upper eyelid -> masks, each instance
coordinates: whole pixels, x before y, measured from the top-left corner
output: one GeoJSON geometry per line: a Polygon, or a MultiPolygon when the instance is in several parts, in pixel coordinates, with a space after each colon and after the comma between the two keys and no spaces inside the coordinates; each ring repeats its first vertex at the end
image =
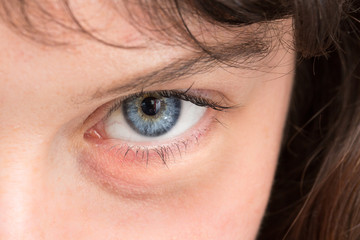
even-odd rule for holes
{"type": "MultiPolygon", "coordinates": [[[[143,91],[126,96],[116,99],[114,103],[110,105],[105,118],[106,119],[115,111],[120,108],[123,102],[127,99],[131,98],[140,97],[147,94],[158,94],[163,97],[176,97],[182,100],[191,102],[198,106],[211,108],[218,111],[222,111],[231,109],[239,107],[236,105],[222,104],[219,102],[213,101],[212,99],[203,97],[190,92],[189,91],[191,87],[186,90],[170,90],[148,91],[143,91]]],[[[224,97],[222,100],[226,99],[224,97]]]]}

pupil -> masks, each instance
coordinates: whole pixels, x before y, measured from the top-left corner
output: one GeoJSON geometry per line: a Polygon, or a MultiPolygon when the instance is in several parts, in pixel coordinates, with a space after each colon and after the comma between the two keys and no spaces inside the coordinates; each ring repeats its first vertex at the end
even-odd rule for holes
{"type": "Polygon", "coordinates": [[[144,99],[141,104],[141,108],[144,114],[151,116],[152,116],[156,115],[159,111],[161,106],[161,102],[159,99],[152,97],[148,97],[144,99]]]}

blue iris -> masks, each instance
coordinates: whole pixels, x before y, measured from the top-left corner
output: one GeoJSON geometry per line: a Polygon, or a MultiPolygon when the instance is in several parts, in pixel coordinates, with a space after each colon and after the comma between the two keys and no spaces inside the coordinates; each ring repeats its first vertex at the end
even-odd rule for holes
{"type": "Polygon", "coordinates": [[[122,106],[123,110],[124,116],[127,122],[134,130],[140,134],[145,136],[152,137],[160,136],[166,133],[173,128],[177,121],[179,117],[181,109],[181,100],[172,97],[167,98],[159,96],[148,96],[144,97],[143,96],[139,97],[130,98],[124,101],[122,106]]]}

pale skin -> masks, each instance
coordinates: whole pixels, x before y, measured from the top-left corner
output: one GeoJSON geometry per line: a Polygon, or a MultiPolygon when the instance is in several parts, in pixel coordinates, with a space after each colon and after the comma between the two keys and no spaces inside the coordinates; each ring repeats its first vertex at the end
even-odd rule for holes
{"type": "MultiPolygon", "coordinates": [[[[220,67],[172,81],[154,84],[121,92],[106,92],[110,89],[128,84],[130,79],[164,66],[173,60],[191,55],[191,50],[176,46],[169,46],[143,37],[124,20],[117,39],[129,43],[145,43],[147,49],[116,49],[82,36],[75,36],[76,45],[69,47],[45,47],[20,37],[2,24],[0,28],[0,195],[0,239],[215,239],[227,240],[240,239],[255,239],[267,204],[273,180],[290,98],[294,72],[294,53],[282,44],[267,57],[256,63],[257,68],[224,68],[220,67]],[[93,132],[91,136],[99,141],[96,145],[85,137],[86,132],[103,119],[105,114],[100,108],[115,99],[144,90],[148,91],[186,89],[191,86],[191,90],[199,90],[216,100],[221,96],[228,102],[239,107],[221,113],[210,108],[197,124],[183,131],[182,136],[194,135],[198,128],[207,128],[196,141],[190,140],[185,151],[183,147],[164,163],[154,155],[147,164],[144,158],[119,155],[110,157],[100,150],[106,141],[93,132]],[[214,115],[221,123],[210,120],[214,115]]],[[[151,143],[135,143],[152,148],[151,143]]],[[[172,142],[171,137],[158,144],[172,142]]]]}

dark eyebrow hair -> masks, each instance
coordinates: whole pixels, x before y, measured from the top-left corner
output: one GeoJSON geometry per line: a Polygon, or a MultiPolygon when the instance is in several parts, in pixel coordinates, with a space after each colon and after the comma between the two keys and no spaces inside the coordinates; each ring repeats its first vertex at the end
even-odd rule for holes
{"type": "Polygon", "coordinates": [[[98,99],[114,95],[120,95],[126,92],[137,90],[141,90],[149,86],[172,82],[187,77],[197,74],[208,72],[217,67],[228,67],[247,68],[246,64],[250,62],[255,62],[259,61],[269,54],[270,51],[267,44],[263,41],[254,41],[241,44],[236,43],[236,49],[228,46],[225,51],[223,46],[221,47],[222,51],[214,58],[214,55],[209,55],[203,52],[200,52],[184,58],[178,58],[165,66],[140,76],[134,77],[125,82],[127,83],[117,86],[111,87],[106,90],[98,89],[92,96],[91,100],[98,99]]]}

